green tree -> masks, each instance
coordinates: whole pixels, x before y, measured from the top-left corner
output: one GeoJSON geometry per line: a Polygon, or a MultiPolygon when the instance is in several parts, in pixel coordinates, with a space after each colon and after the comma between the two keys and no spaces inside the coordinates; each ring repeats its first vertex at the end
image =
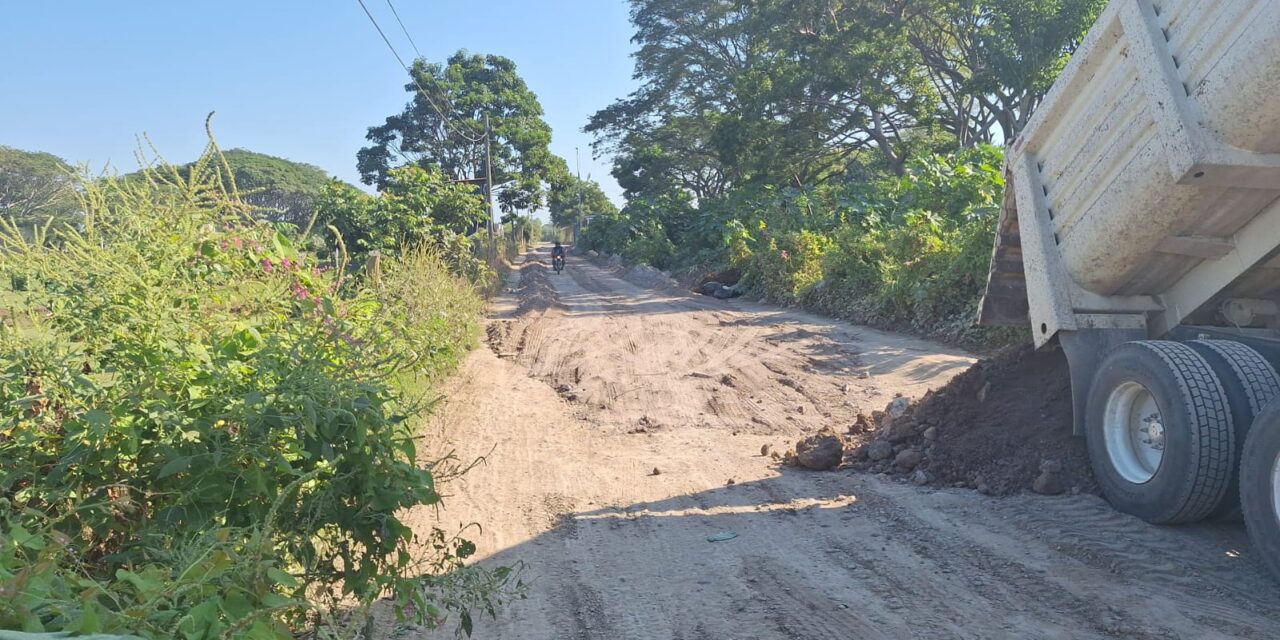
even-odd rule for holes
{"type": "Polygon", "coordinates": [[[317,205],[321,222],[335,226],[342,235],[349,248],[365,251],[416,245],[432,241],[449,234],[465,233],[485,219],[483,200],[470,185],[453,182],[438,169],[431,167],[406,166],[391,169],[380,195],[371,196],[335,179],[322,192],[317,205]]]}
{"type": "Polygon", "coordinates": [[[617,213],[617,208],[609,199],[598,183],[589,179],[585,180],[570,176],[566,176],[552,183],[548,197],[551,222],[557,226],[567,226],[583,220],[589,215],[612,215],[617,213]]]}
{"type": "Polygon", "coordinates": [[[65,161],[49,153],[24,151],[0,145],[0,217],[11,218],[21,226],[45,222],[51,218],[61,222],[72,222],[77,219],[79,212],[79,202],[76,193],[76,180],[73,170],[65,161]]]}
{"type": "Polygon", "coordinates": [[[584,130],[596,136],[596,150],[614,153],[616,160],[614,174],[629,196],[681,189],[701,199],[718,197],[739,180],[737,161],[724,162],[712,142],[717,123],[725,113],[740,113],[744,105],[739,102],[733,81],[753,66],[760,36],[745,28],[750,11],[747,2],[688,0],[631,0],[631,19],[636,28],[635,77],[642,82],[638,90],[593,115],[584,130]]]}
{"type": "Polygon", "coordinates": [[[861,174],[872,152],[878,156],[876,165],[901,177],[911,156],[984,141],[1010,140],[1021,129],[1106,0],[631,0],[639,89],[593,116],[585,129],[597,136],[597,147],[615,153],[615,174],[629,198],[674,188],[684,190],[701,201],[722,196],[732,188],[750,184],[807,185],[848,178],[851,167],[861,174]]]}
{"type": "Polygon", "coordinates": [[[934,92],[904,35],[895,30],[880,1],[778,0],[703,2],[695,0],[632,0],[632,19],[636,26],[636,75],[643,83],[635,93],[594,115],[586,129],[597,135],[598,145],[616,153],[615,174],[630,195],[676,187],[703,199],[719,197],[735,186],[751,183],[821,183],[841,174],[853,156],[865,148],[879,151],[887,168],[901,174],[907,157],[901,143],[913,130],[930,123],[934,92]]]}
{"type": "Polygon", "coordinates": [[[1103,7],[1107,0],[906,0],[898,3],[893,14],[898,26],[919,53],[921,63],[941,97],[940,117],[960,142],[1012,140],[1024,126],[1103,7]]]}
{"type": "Polygon", "coordinates": [[[364,183],[382,187],[388,182],[392,168],[408,164],[436,168],[453,180],[482,180],[485,176],[485,116],[489,117],[493,133],[492,162],[494,184],[504,186],[494,194],[504,212],[535,209],[544,205],[544,187],[563,165],[548,149],[552,131],[543,118],[543,110],[537,98],[517,72],[515,63],[503,56],[472,54],[460,50],[443,65],[416,60],[411,71],[413,79],[405,88],[414,96],[401,113],[388,117],[382,125],[371,127],[366,137],[371,144],[357,152],[358,166],[364,183]]]}

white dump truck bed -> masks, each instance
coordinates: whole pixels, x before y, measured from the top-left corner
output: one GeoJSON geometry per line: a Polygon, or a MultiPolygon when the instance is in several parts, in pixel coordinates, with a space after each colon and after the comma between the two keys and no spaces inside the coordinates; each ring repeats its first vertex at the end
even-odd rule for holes
{"type": "Polygon", "coordinates": [[[1231,326],[1265,326],[1276,323],[1280,286],[1280,145],[1280,0],[1113,0],[1096,23],[1023,132],[1010,146],[1007,162],[1009,185],[982,317],[985,324],[1023,324],[1030,320],[1038,346],[1062,331],[1089,328],[1145,329],[1154,338],[1185,322],[1231,326]]]}

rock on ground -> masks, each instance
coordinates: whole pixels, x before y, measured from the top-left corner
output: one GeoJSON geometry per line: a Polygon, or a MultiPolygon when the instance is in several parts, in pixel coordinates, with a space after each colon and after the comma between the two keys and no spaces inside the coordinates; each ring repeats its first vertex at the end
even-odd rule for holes
{"type": "Polygon", "coordinates": [[[819,434],[799,440],[796,445],[796,461],[800,466],[815,470],[828,470],[836,467],[842,462],[844,450],[842,441],[833,434],[819,434]]]}
{"type": "Polygon", "coordinates": [[[918,449],[905,449],[898,454],[894,461],[894,466],[903,471],[910,471],[919,466],[923,459],[923,455],[918,449]]]}
{"type": "Polygon", "coordinates": [[[893,453],[893,445],[886,441],[878,440],[868,444],[866,452],[868,458],[873,461],[880,461],[888,459],[893,453]]]}

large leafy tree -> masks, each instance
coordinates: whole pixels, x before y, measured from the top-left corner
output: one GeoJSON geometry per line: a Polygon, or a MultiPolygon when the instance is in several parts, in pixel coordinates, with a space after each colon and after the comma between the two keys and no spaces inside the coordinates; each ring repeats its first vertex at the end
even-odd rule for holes
{"type": "Polygon", "coordinates": [[[596,135],[596,151],[611,152],[617,157],[614,174],[630,196],[678,188],[701,199],[718,197],[739,180],[736,162],[724,163],[712,142],[716,126],[724,114],[742,111],[733,81],[752,68],[758,37],[744,26],[750,14],[749,3],[729,0],[632,0],[631,18],[637,29],[633,41],[637,44],[635,76],[642,84],[635,92],[593,115],[585,130],[596,135]]]}
{"type": "Polygon", "coordinates": [[[821,0],[632,0],[632,18],[637,28],[636,75],[643,83],[634,94],[595,114],[586,129],[597,134],[599,146],[614,151],[618,160],[615,173],[630,195],[650,191],[653,184],[678,187],[701,199],[723,195],[730,187],[753,182],[812,184],[840,175],[853,155],[867,148],[880,151],[887,166],[901,173],[907,155],[900,146],[907,133],[930,120],[933,92],[904,36],[893,29],[882,2],[821,0]]]}
{"type": "Polygon", "coordinates": [[[860,174],[869,167],[902,175],[911,156],[943,147],[1012,139],[1025,123],[1106,0],[631,0],[639,90],[594,115],[585,129],[597,136],[597,149],[615,153],[615,174],[629,199],[678,188],[701,202],[747,184],[815,184],[860,174]]]}
{"type": "Polygon", "coordinates": [[[760,12],[761,30],[772,24],[769,43],[774,52],[772,70],[757,99],[766,105],[761,120],[765,132],[777,130],[760,145],[790,165],[794,184],[816,184],[841,173],[853,157],[865,148],[877,152],[886,168],[902,176],[912,139],[919,129],[930,126],[937,98],[894,16],[886,11],[886,2],[874,0],[784,0],[764,4],[768,7],[760,12]]]}
{"type": "Polygon", "coordinates": [[[550,217],[553,224],[559,226],[567,226],[593,215],[615,215],[618,209],[609,199],[596,181],[580,179],[572,176],[567,176],[552,183],[548,196],[550,217]]]}
{"type": "Polygon", "coordinates": [[[942,101],[941,119],[963,145],[978,141],[1010,141],[1023,128],[1091,24],[1105,5],[1107,0],[899,0],[892,9],[892,16],[909,43],[919,53],[921,66],[929,76],[942,101]]]}
{"type": "Polygon", "coordinates": [[[515,63],[503,56],[474,54],[459,50],[442,65],[417,59],[411,69],[413,80],[405,87],[413,96],[402,112],[387,118],[383,124],[370,128],[366,137],[371,144],[357,152],[358,167],[364,182],[382,188],[387,184],[392,168],[405,165],[436,168],[453,181],[477,181],[485,179],[485,116],[489,117],[492,129],[492,166],[494,183],[500,186],[495,195],[504,212],[540,208],[544,203],[544,186],[564,167],[550,151],[551,129],[543,119],[543,110],[537,98],[517,72],[515,63]]]}
{"type": "Polygon", "coordinates": [[[0,216],[12,219],[22,225],[46,222],[51,218],[59,222],[73,222],[80,211],[76,191],[76,178],[71,168],[65,161],[49,153],[24,151],[0,145],[0,216]]]}

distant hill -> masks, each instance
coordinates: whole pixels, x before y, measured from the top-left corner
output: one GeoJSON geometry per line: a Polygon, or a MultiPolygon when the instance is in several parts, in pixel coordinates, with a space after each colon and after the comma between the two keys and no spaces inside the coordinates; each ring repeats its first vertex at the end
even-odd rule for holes
{"type": "MultiPolygon", "coordinates": [[[[243,199],[257,210],[258,215],[266,219],[304,225],[309,221],[316,201],[324,187],[334,179],[317,166],[242,149],[233,149],[222,152],[235,177],[237,187],[243,199]]],[[[25,151],[0,145],[0,216],[16,218],[23,225],[47,220],[50,216],[72,220],[79,215],[79,203],[75,196],[77,182],[72,167],[59,157],[48,153],[25,151]]],[[[195,163],[191,162],[177,167],[184,176],[195,163]]],[[[140,176],[137,172],[123,176],[126,180],[140,176]]]]}

